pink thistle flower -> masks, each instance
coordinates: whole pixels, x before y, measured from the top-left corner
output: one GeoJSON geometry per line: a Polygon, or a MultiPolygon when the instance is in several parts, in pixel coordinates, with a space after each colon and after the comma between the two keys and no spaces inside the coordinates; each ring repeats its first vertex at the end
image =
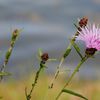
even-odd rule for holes
{"type": "Polygon", "coordinates": [[[87,49],[89,49],[89,48],[94,50],[94,54],[96,50],[97,51],[100,51],[100,29],[97,25],[96,27],[94,23],[93,25],[87,26],[83,28],[80,29],[83,31],[78,31],[79,33],[79,35],[75,37],[77,37],[77,40],[81,40],[85,42],[87,49]]]}

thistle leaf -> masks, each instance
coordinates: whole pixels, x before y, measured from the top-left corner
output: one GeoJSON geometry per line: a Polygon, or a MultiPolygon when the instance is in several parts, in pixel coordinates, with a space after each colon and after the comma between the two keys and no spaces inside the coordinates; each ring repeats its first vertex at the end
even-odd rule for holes
{"type": "Polygon", "coordinates": [[[62,92],[68,93],[75,96],[82,98],[85,100],[89,100],[88,99],[80,94],[67,89],[63,89],[62,92]]]}

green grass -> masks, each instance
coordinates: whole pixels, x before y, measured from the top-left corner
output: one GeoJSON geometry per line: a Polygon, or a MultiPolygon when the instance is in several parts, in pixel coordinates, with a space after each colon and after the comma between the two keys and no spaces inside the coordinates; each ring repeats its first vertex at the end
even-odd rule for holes
{"type": "MultiPolygon", "coordinates": [[[[13,81],[9,80],[9,82],[4,82],[0,83],[0,97],[3,97],[2,100],[26,100],[25,95],[25,90],[24,92],[26,85],[29,92],[29,89],[30,91],[32,80],[33,82],[34,77],[30,76],[31,77],[28,79],[23,78],[25,79],[18,81],[13,81]]],[[[32,100],[55,100],[55,98],[60,90],[63,86],[66,80],[63,77],[63,79],[59,81],[59,77],[58,79],[55,83],[54,88],[50,90],[48,90],[48,82],[49,84],[51,79],[49,76],[48,80],[46,76],[40,76],[40,79],[39,79],[34,91],[33,90],[32,100]]],[[[69,86],[68,89],[71,89],[83,95],[89,99],[90,100],[100,100],[100,81],[95,82],[87,81],[83,81],[73,80],[69,86]]],[[[63,94],[59,100],[83,100],[83,99],[67,94],[63,93],[63,94]]]]}

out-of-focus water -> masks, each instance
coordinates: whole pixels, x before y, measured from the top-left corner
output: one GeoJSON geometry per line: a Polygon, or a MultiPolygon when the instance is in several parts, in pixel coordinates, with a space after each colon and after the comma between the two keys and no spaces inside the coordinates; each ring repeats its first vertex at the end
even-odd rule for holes
{"type": "MultiPolygon", "coordinates": [[[[76,31],[74,26],[73,23],[77,22],[77,18],[79,18],[83,16],[88,16],[90,21],[91,22],[100,23],[100,18],[99,20],[100,12],[99,14],[100,8],[100,4],[99,0],[0,0],[0,50],[2,51],[1,64],[2,65],[4,58],[4,54],[9,46],[9,41],[11,34],[12,30],[16,28],[23,29],[14,49],[12,56],[6,70],[11,71],[9,72],[13,73],[13,77],[16,78],[23,77],[23,75],[27,75],[33,68],[33,63],[36,69],[37,68],[38,62],[36,57],[38,52],[38,48],[42,48],[44,52],[48,52],[51,58],[60,58],[63,53],[69,42],[69,39],[75,32],[76,31]]],[[[84,77],[90,78],[97,79],[100,74],[99,73],[100,67],[99,58],[100,60],[100,55],[97,55],[96,58],[88,61],[84,64],[79,73],[84,77]]],[[[77,65],[79,58],[77,54],[76,55],[74,50],[73,49],[72,53],[69,58],[65,61],[64,66],[68,66],[68,67],[73,69],[75,65],[77,65]]],[[[49,72],[54,72],[54,71],[58,62],[51,62],[47,70],[49,72]]],[[[85,46],[81,46],[82,50],[85,46]]],[[[84,52],[84,50],[81,51],[84,52]]]]}

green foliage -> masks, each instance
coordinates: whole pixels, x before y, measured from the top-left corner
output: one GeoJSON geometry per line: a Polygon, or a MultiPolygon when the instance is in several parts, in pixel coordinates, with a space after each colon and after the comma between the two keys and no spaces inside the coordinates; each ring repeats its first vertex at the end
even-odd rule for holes
{"type": "Polygon", "coordinates": [[[62,92],[68,93],[72,95],[77,96],[84,99],[84,100],[88,100],[88,99],[80,94],[67,89],[63,89],[62,92]]]}
{"type": "Polygon", "coordinates": [[[68,56],[71,51],[71,45],[69,45],[67,49],[66,50],[66,51],[63,56],[65,58],[68,56]]]}

